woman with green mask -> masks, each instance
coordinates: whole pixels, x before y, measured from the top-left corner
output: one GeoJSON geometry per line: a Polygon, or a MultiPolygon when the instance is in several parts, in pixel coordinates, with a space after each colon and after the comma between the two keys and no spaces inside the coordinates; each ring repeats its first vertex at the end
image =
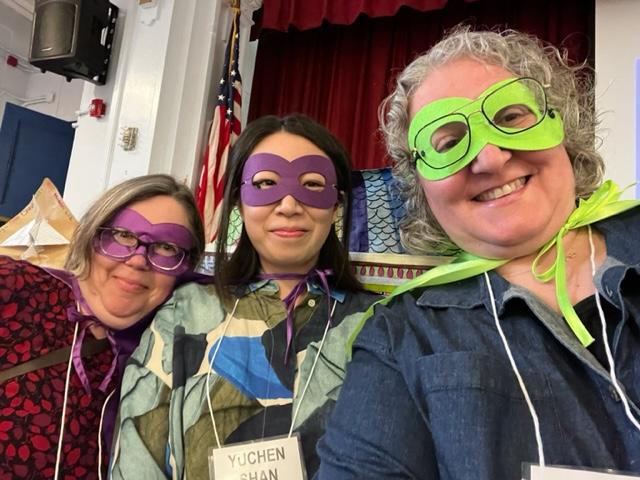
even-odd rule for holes
{"type": "Polygon", "coordinates": [[[441,479],[592,478],[587,470],[607,471],[596,478],[618,478],[620,472],[640,473],[640,266],[640,212],[635,201],[619,199],[621,191],[611,182],[602,182],[603,162],[595,149],[592,81],[581,66],[570,66],[558,50],[520,32],[473,32],[460,27],[404,69],[381,109],[382,127],[408,213],[401,227],[405,245],[412,253],[444,253],[456,256],[453,263],[432,270],[406,284],[374,308],[352,336],[352,360],[335,410],[318,448],[321,458],[320,479],[441,479]]]}

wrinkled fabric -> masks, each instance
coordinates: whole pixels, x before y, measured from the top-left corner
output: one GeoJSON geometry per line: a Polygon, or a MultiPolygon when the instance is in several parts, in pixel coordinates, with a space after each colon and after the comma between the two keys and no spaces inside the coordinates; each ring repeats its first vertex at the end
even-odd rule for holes
{"type": "MultiPolygon", "coordinates": [[[[69,321],[68,311],[75,310],[77,300],[70,286],[41,268],[24,261],[18,261],[0,255],[0,370],[8,369],[72,345],[75,323],[69,321]]],[[[20,478],[51,479],[54,474],[67,375],[67,360],[57,364],[34,370],[0,383],[0,479],[20,478]]],[[[117,375],[109,379],[104,393],[97,387],[105,381],[115,359],[113,351],[108,349],[83,359],[87,383],[92,387],[90,395],[86,392],[81,379],[73,369],[70,374],[60,471],[60,478],[98,479],[98,432],[101,411],[107,395],[117,384],[117,375]]],[[[102,448],[102,473],[105,477],[111,437],[103,429],[102,448]]],[[[117,405],[116,398],[111,398],[110,404],[117,405]]]]}
{"type": "MultiPolygon", "coordinates": [[[[322,464],[317,477],[322,480],[361,479],[520,479],[522,462],[539,461],[532,419],[496,329],[491,311],[492,305],[484,279],[480,276],[449,284],[408,292],[376,310],[354,343],[354,352],[338,402],[318,447],[322,464]]],[[[640,432],[630,423],[606,370],[573,334],[563,318],[525,289],[510,284],[494,271],[490,276],[501,326],[538,415],[546,463],[640,472],[640,432]]],[[[615,334],[609,338],[617,373],[636,419],[640,417],[640,293],[640,208],[594,224],[605,235],[607,257],[594,279],[599,294],[616,309],[617,315],[606,317],[615,334]]]]}
{"type": "MultiPolygon", "coordinates": [[[[216,443],[207,403],[207,373],[214,353],[214,367],[209,378],[211,402],[221,443],[228,444],[287,434],[292,421],[292,408],[307,380],[300,372],[309,372],[306,363],[314,360],[307,350],[308,343],[321,340],[327,321],[327,298],[321,290],[312,287],[294,311],[295,333],[290,361],[285,364],[287,311],[274,282],[265,280],[238,290],[238,304],[232,317],[236,298],[226,303],[220,301],[213,288],[190,285],[180,288],[158,313],[130,360],[123,379],[120,418],[120,432],[113,461],[112,478],[208,478],[207,453],[216,443]]],[[[303,452],[307,469],[311,473],[317,469],[316,442],[322,433],[331,404],[322,403],[298,416],[297,431],[301,434],[303,452]]],[[[372,295],[331,291],[331,307],[337,299],[332,325],[338,325],[342,319],[365,309],[376,297],[372,295]]]]}

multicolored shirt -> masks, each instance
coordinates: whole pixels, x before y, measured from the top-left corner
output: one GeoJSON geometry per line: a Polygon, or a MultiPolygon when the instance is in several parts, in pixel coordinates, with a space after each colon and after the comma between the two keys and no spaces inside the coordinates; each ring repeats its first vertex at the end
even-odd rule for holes
{"type": "MultiPolygon", "coordinates": [[[[289,358],[285,362],[287,312],[275,282],[265,280],[251,285],[237,292],[236,298],[222,303],[211,286],[188,285],[176,290],[173,296],[158,313],[129,362],[123,380],[120,413],[120,432],[114,451],[112,478],[209,478],[208,453],[217,444],[207,401],[208,391],[217,432],[222,445],[288,434],[291,425],[293,409],[297,407],[317,349],[306,349],[310,343],[320,341],[327,325],[329,309],[326,295],[314,285],[309,285],[308,292],[294,311],[294,339],[289,358]]],[[[309,389],[302,400],[294,428],[300,435],[306,467],[310,477],[319,465],[314,446],[324,430],[325,421],[335,401],[332,397],[316,398],[309,389]]],[[[344,293],[333,290],[329,296],[333,312],[331,326],[336,326],[346,317],[365,310],[377,297],[366,293],[344,293]]]]}

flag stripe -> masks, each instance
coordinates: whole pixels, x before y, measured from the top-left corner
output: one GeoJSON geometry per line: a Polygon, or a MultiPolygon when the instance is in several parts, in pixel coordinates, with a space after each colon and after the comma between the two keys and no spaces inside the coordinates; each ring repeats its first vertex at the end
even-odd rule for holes
{"type": "Polygon", "coordinates": [[[241,92],[242,86],[240,74],[238,69],[240,9],[233,9],[234,15],[226,50],[223,70],[220,81],[217,102],[207,144],[203,157],[200,179],[196,195],[197,204],[203,220],[205,228],[206,241],[210,242],[216,239],[219,225],[224,189],[225,172],[230,149],[241,131],[241,92]]]}

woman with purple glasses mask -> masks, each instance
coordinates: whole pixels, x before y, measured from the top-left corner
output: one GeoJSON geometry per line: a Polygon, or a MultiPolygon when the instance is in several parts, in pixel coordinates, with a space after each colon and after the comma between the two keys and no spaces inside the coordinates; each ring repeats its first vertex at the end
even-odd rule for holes
{"type": "Polygon", "coordinates": [[[192,271],[204,250],[203,228],[190,190],[167,175],[149,175],[125,181],[105,193],[87,210],[74,234],[64,270],[43,269],[26,262],[0,256],[0,478],[105,478],[118,403],[118,388],[125,364],[159,305],[169,297],[176,286],[197,277],[192,271]]]}
{"type": "Polygon", "coordinates": [[[267,116],[250,123],[234,145],[227,168],[227,179],[219,238],[226,240],[232,211],[237,206],[244,225],[236,248],[230,253],[224,240],[217,244],[215,288],[191,285],[177,290],[172,298],[157,314],[151,326],[152,335],[144,338],[125,373],[120,414],[121,428],[112,469],[113,478],[209,478],[210,471],[218,478],[254,478],[261,462],[267,475],[291,479],[303,478],[305,471],[311,476],[319,464],[314,449],[336,396],[320,394],[336,374],[316,360],[330,348],[341,348],[325,341],[328,330],[335,332],[353,320],[377,297],[363,292],[349,265],[347,252],[351,195],[349,157],[331,132],[305,116],[293,115],[282,118],[267,116]],[[342,206],[344,235],[340,240],[333,225],[342,206]],[[236,444],[252,441],[249,447],[236,444]]]}

